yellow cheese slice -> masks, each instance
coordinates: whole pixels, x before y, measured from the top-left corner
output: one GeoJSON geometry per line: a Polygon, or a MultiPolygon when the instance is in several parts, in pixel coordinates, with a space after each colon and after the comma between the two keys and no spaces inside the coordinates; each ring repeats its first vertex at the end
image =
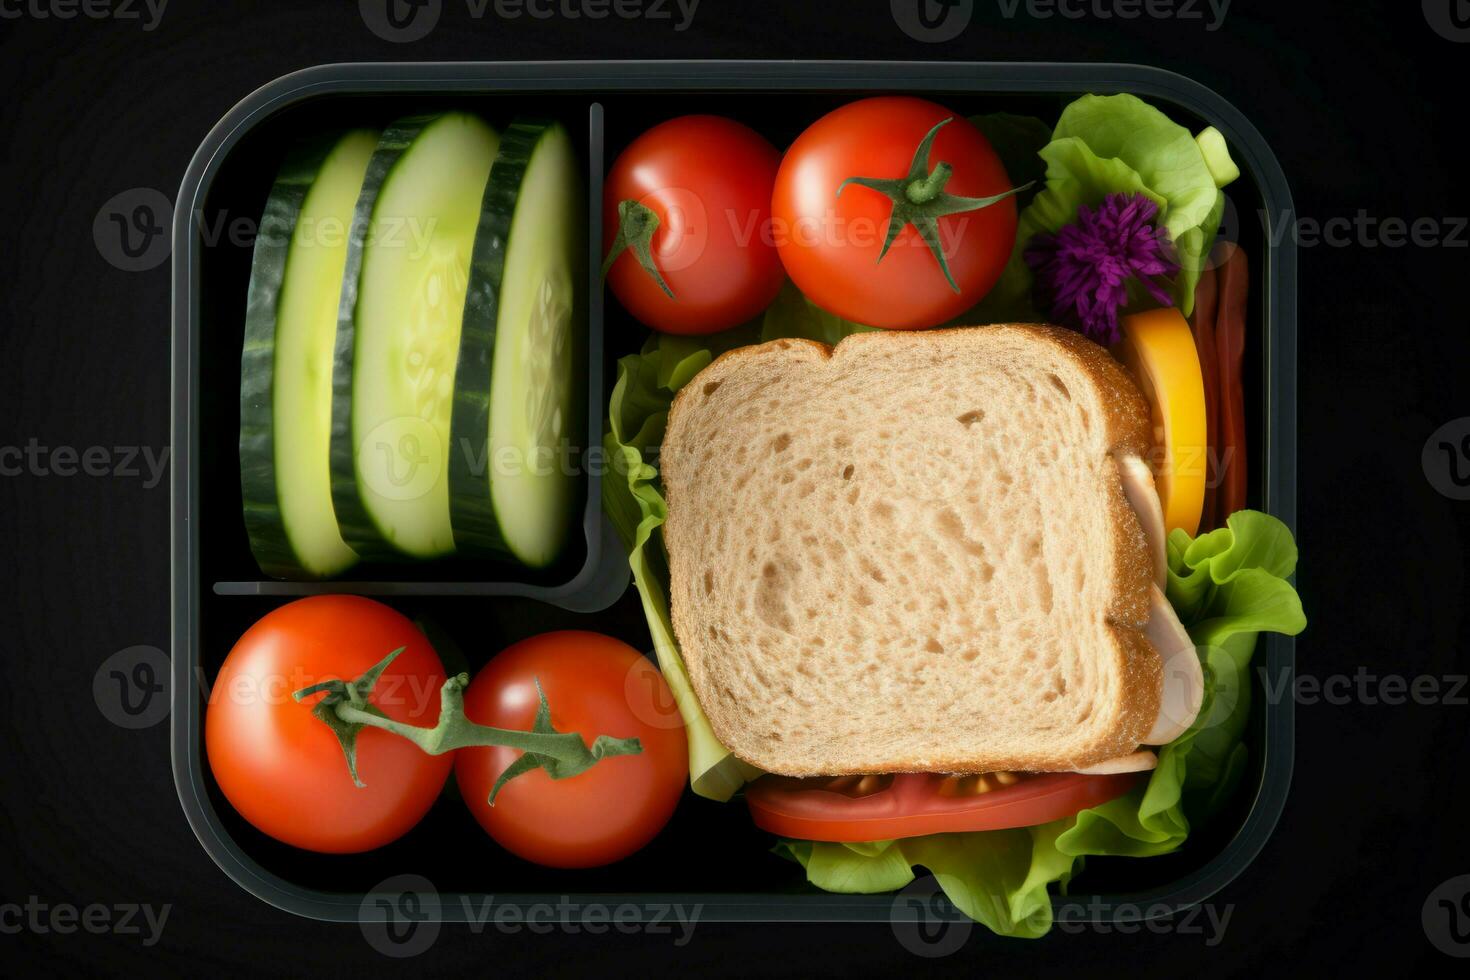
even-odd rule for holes
{"type": "Polygon", "coordinates": [[[1188,322],[1178,309],[1167,307],[1123,317],[1123,339],[1113,347],[1113,353],[1137,380],[1151,407],[1155,450],[1150,460],[1168,531],[1178,528],[1193,536],[1197,533],[1205,497],[1208,450],[1204,385],[1198,354],[1188,322]]]}

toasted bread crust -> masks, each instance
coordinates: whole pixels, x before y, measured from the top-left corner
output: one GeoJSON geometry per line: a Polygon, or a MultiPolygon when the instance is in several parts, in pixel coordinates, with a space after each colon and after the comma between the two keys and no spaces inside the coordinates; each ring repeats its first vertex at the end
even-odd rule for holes
{"type": "MultiPolygon", "coordinates": [[[[682,504],[688,479],[679,466],[665,469],[664,489],[669,508],[664,532],[672,579],[670,602],[672,623],[695,691],[717,737],[741,759],[769,771],[796,776],[908,771],[968,772],[1002,770],[1066,772],[1134,751],[1155,721],[1161,703],[1162,661],[1143,633],[1148,617],[1153,568],[1146,534],[1123,493],[1121,474],[1107,492],[1108,525],[1115,529],[1108,558],[1112,583],[1106,617],[1111,649],[1099,652],[1111,659],[1124,687],[1113,704],[1103,707],[1113,715],[1108,730],[1090,744],[1062,753],[1042,742],[1023,752],[1000,755],[956,754],[942,732],[936,732],[928,751],[846,764],[839,769],[781,751],[781,745],[750,731],[733,712],[728,691],[721,695],[720,665],[711,663],[710,626],[701,621],[693,583],[692,540],[711,529],[697,526],[682,504]]],[[[1147,402],[1124,370],[1106,351],[1071,331],[1043,325],[1010,324],[923,332],[879,332],[850,336],[835,348],[810,340],[784,339],[731,351],[716,359],[678,393],[670,411],[664,444],[665,458],[682,451],[681,439],[700,409],[698,393],[711,391],[758,360],[778,353],[794,361],[820,363],[884,345],[946,347],[965,344],[978,332],[1005,332],[1051,346],[1077,365],[1099,392],[1103,438],[1114,458],[1129,455],[1146,456],[1152,438],[1147,402]]]]}

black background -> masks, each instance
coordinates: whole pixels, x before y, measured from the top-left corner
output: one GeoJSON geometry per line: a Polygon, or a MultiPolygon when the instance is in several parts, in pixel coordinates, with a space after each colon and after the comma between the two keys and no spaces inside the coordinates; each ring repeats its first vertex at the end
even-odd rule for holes
{"type": "MultiPolygon", "coordinates": [[[[331,61],[744,57],[1143,62],[1182,72],[1217,90],[1254,120],[1286,170],[1301,218],[1435,219],[1447,233],[1470,209],[1462,148],[1468,46],[1437,35],[1417,3],[1233,3],[1219,31],[1197,20],[1004,17],[999,3],[977,0],[971,26],[949,43],[921,44],[897,29],[887,1],[765,4],[703,0],[686,32],[666,21],[472,18],[453,0],[428,39],[395,46],[369,32],[352,0],[284,5],[172,0],[154,32],[128,20],[0,18],[0,444],[166,447],[169,439],[169,266],[128,274],[106,263],[91,239],[94,215],[118,191],[153,186],[172,198],[196,145],[228,108],[259,85],[294,69],[331,61]]],[[[171,780],[167,725],[126,733],[101,717],[90,694],[93,671],[115,649],[169,643],[169,491],[127,478],[0,477],[0,602],[0,902],[173,904],[161,942],[147,949],[136,936],[0,934],[4,965],[44,956],[56,971],[264,972],[293,975],[395,966],[372,951],[356,928],[297,920],[250,897],[212,865],[187,828],[171,780]]],[[[1280,826],[1257,861],[1214,901],[1233,915],[1218,945],[1192,934],[1055,933],[1039,943],[995,940],[977,929],[961,953],[933,962],[912,958],[884,926],[700,926],[687,946],[653,936],[506,935],[447,927],[411,970],[641,975],[652,970],[788,974],[998,970],[1217,975],[1295,962],[1316,970],[1454,966],[1427,941],[1419,916],[1431,889],[1470,868],[1459,800],[1470,710],[1462,705],[1389,705],[1359,699],[1298,707],[1296,781],[1280,826]]],[[[1370,240],[1302,248],[1300,295],[1300,588],[1313,623],[1297,647],[1302,674],[1464,674],[1464,538],[1470,507],[1438,495],[1425,479],[1420,449],[1439,424],[1469,414],[1466,234],[1455,245],[1388,247],[1370,240]]]]}

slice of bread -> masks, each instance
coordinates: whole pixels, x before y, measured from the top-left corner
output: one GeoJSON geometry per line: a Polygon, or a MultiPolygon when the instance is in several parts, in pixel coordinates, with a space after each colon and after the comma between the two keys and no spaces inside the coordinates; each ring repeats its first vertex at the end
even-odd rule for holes
{"type": "Polygon", "coordinates": [[[660,464],[669,508],[664,532],[672,572],[672,619],[690,679],[716,734],[737,757],[768,771],[796,776],[907,771],[1072,770],[1133,753],[1156,720],[1162,683],[1160,658],[1146,639],[1152,569],[1149,543],[1124,493],[1118,458],[1145,453],[1152,440],[1147,405],[1135,384],[1106,352],[1073,332],[1035,324],[854,335],[834,347],[789,339],[735,350],[717,359],[681,390],[671,410],[660,464]]]}

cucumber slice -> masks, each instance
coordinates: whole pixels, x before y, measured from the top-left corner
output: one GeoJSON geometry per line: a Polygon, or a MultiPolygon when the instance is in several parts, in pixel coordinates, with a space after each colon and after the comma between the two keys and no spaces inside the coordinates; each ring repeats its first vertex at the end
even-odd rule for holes
{"type": "Polygon", "coordinates": [[[247,305],[241,371],[240,454],[243,513],[252,551],[265,574],[286,578],[332,578],[358,560],[340,533],[332,505],[328,459],[331,428],[333,353],[339,299],[347,255],[346,235],[364,175],[378,139],[376,131],[355,131],[311,143],[289,155],[269,194],[254,249],[247,305]]]}
{"type": "Polygon", "coordinates": [[[455,368],[470,264],[484,191],[499,140],[493,129],[475,115],[450,113],[401,120],[385,130],[369,165],[356,208],[339,312],[331,455],[333,497],[344,539],[361,554],[437,557],[454,551],[448,504],[449,429],[455,368]]]}
{"type": "Polygon", "coordinates": [[[504,134],[485,195],[461,337],[452,424],[454,452],[450,460],[451,520],[456,544],[461,551],[511,555],[528,566],[543,567],[555,562],[568,538],[579,483],[571,471],[568,447],[581,445],[581,415],[577,366],[585,335],[585,201],[577,156],[566,130],[558,123],[517,121],[504,134]]]}

